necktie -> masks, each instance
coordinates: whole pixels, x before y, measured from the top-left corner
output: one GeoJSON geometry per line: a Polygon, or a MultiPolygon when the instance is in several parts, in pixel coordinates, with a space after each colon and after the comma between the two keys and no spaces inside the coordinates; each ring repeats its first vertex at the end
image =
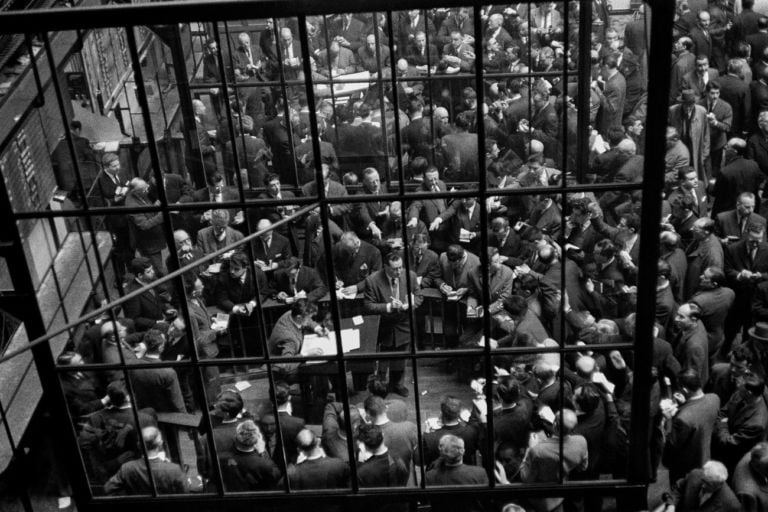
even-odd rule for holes
{"type": "Polygon", "coordinates": [[[392,278],[392,297],[399,300],[400,296],[399,291],[399,283],[398,278],[394,277],[396,278],[392,278]]]}
{"type": "Polygon", "coordinates": [[[750,250],[750,267],[754,264],[756,257],[757,252],[757,248],[756,247],[750,250]]]}
{"type": "Polygon", "coordinates": [[[297,293],[296,280],[295,278],[291,278],[290,281],[290,289],[294,295],[297,293]]]}
{"type": "Polygon", "coordinates": [[[746,216],[742,216],[740,219],[739,224],[739,231],[742,235],[743,234],[746,226],[746,222],[747,218],[746,216]]]}

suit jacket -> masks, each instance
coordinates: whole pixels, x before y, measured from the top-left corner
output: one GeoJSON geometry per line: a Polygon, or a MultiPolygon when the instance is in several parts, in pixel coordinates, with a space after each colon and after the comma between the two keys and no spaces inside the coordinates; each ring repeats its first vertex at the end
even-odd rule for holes
{"type": "Polygon", "coordinates": [[[706,185],[701,181],[699,181],[695,189],[684,189],[680,187],[676,187],[669,195],[668,200],[670,204],[674,204],[675,196],[693,196],[695,203],[692,211],[699,218],[708,216],[706,185]]]}
{"type": "Polygon", "coordinates": [[[405,58],[411,66],[436,66],[440,60],[439,58],[437,46],[431,43],[423,49],[423,52],[417,48],[415,44],[412,43],[407,46],[405,58]]]}
{"type": "MultiPolygon", "coordinates": [[[[377,214],[388,208],[391,203],[387,200],[381,200],[372,202],[356,203],[354,213],[354,222],[358,235],[365,240],[370,240],[372,236],[368,226],[373,222],[381,230],[388,216],[377,214]]],[[[379,195],[388,193],[386,185],[382,183],[379,190],[379,195]]],[[[364,189],[360,193],[361,196],[370,196],[374,195],[364,189]]]]}
{"type": "Polygon", "coordinates": [[[434,288],[438,279],[440,279],[441,273],[439,263],[439,258],[438,254],[430,249],[426,249],[417,261],[416,256],[412,250],[409,254],[410,261],[409,262],[411,270],[421,279],[421,288],[434,288]]]}
{"type": "Polygon", "coordinates": [[[317,73],[329,79],[331,74],[329,70],[337,70],[341,75],[354,73],[357,68],[357,61],[354,53],[349,48],[340,47],[339,53],[335,56],[330,56],[328,50],[322,49],[317,56],[317,73]]]}
{"type": "Polygon", "coordinates": [[[760,111],[768,110],[768,86],[760,80],[758,75],[757,79],[750,83],[749,88],[750,86],[752,113],[749,125],[749,131],[756,133],[758,133],[757,117],[760,111]]]}
{"type": "MultiPolygon", "coordinates": [[[[408,213],[409,218],[417,218],[421,220],[428,226],[440,215],[446,211],[449,201],[442,198],[415,199],[411,204],[408,213]]],[[[446,184],[442,181],[438,181],[438,187],[441,194],[447,192],[446,184]]],[[[430,192],[428,185],[424,184],[419,187],[419,192],[430,192]]],[[[441,224],[441,230],[445,230],[449,226],[441,224]]]]}
{"type": "Polygon", "coordinates": [[[744,297],[746,291],[753,290],[756,284],[749,281],[738,281],[737,276],[740,271],[745,269],[763,274],[762,280],[768,279],[768,243],[762,241],[758,247],[754,262],[752,261],[748,252],[748,248],[746,239],[727,246],[725,250],[725,261],[724,270],[729,281],[737,296],[737,302],[744,297]]]}
{"type": "Polygon", "coordinates": [[[246,303],[256,298],[257,289],[262,301],[272,294],[273,290],[269,286],[266,276],[259,268],[255,268],[256,274],[256,286],[249,267],[246,271],[246,278],[243,283],[239,278],[232,278],[228,272],[227,266],[223,265],[216,288],[216,303],[219,308],[226,312],[230,312],[234,305],[246,303]]]}
{"type": "Polygon", "coordinates": [[[710,151],[717,150],[723,148],[727,141],[727,133],[731,133],[731,127],[733,119],[733,113],[731,105],[719,98],[715,104],[710,106],[709,101],[706,97],[699,101],[699,105],[703,106],[707,111],[715,114],[716,122],[715,126],[710,124],[710,151]]]}
{"type": "Polygon", "coordinates": [[[188,300],[187,302],[191,323],[192,321],[191,330],[193,339],[200,358],[213,358],[217,356],[219,352],[218,345],[216,344],[217,332],[211,329],[211,317],[203,303],[196,300],[188,300]]]}
{"type": "Polygon", "coordinates": [[[390,278],[386,275],[386,271],[382,269],[367,278],[364,285],[364,311],[369,314],[374,314],[380,317],[379,335],[378,342],[381,347],[400,347],[406,345],[410,342],[410,308],[417,309],[423,301],[421,294],[421,288],[418,284],[416,273],[412,271],[408,274],[402,271],[398,278],[398,294],[396,298],[405,304],[409,304],[408,291],[408,286],[410,286],[412,297],[409,310],[403,311],[387,311],[388,304],[392,302],[393,288],[390,278]]]}
{"type": "MultiPolygon", "coordinates": [[[[710,153],[710,132],[706,109],[698,105],[695,105],[693,115],[691,122],[690,134],[692,146],[691,151],[691,164],[696,170],[701,180],[708,182],[708,175],[706,166],[710,153]]],[[[676,128],[680,134],[684,134],[684,116],[682,105],[672,105],[669,110],[668,123],[676,128]]]]}
{"type": "Polygon", "coordinates": [[[680,490],[681,495],[675,509],[682,512],[737,512],[744,509],[728,483],[725,483],[716,491],[702,504],[700,500],[700,496],[705,490],[704,486],[703,469],[696,468],[687,475],[683,481],[680,490]]]}
{"type": "MultiPolygon", "coordinates": [[[[181,392],[178,377],[175,370],[171,368],[143,368],[129,371],[138,408],[152,408],[158,412],[187,412],[181,392]]],[[[143,358],[141,362],[157,362],[156,360],[143,358]]]]}
{"type": "Polygon", "coordinates": [[[296,445],[296,437],[300,431],[304,428],[305,422],[303,419],[292,416],[283,410],[278,413],[278,421],[280,425],[281,434],[285,449],[286,457],[289,463],[295,462],[298,454],[298,451],[296,445]]]}
{"type": "Polygon", "coordinates": [[[721,86],[721,90],[720,98],[732,107],[733,118],[730,132],[735,135],[742,136],[743,133],[747,131],[750,125],[751,109],[751,92],[748,84],[739,77],[728,74],[721,76],[718,80],[721,86]]]}
{"type": "Polygon", "coordinates": [[[619,71],[606,80],[604,90],[601,99],[601,108],[600,115],[601,121],[599,125],[601,133],[607,133],[608,129],[612,127],[620,127],[624,111],[626,96],[627,85],[624,77],[619,71]]]}
{"type": "Polygon", "coordinates": [[[724,324],[729,311],[734,301],[735,297],[734,291],[727,287],[721,286],[710,290],[702,290],[693,295],[690,301],[696,303],[701,309],[701,320],[708,334],[709,357],[713,357],[720,347],[724,339],[724,324]]]}
{"type": "MultiPolygon", "coordinates": [[[[213,252],[231,244],[238,242],[244,238],[244,236],[241,232],[229,227],[226,228],[224,240],[220,242],[216,239],[213,230],[213,226],[210,226],[198,231],[197,238],[197,245],[204,255],[210,254],[213,252]]],[[[240,247],[240,250],[244,250],[244,247],[240,247]]]]}
{"type": "Polygon", "coordinates": [[[437,40],[439,45],[445,45],[450,43],[450,35],[454,30],[458,31],[463,35],[470,35],[474,37],[474,24],[472,14],[468,15],[466,19],[460,20],[457,15],[452,14],[445,18],[438,31],[437,40]]]}
{"type": "Polygon", "coordinates": [[[756,133],[748,139],[746,159],[755,161],[758,165],[760,170],[764,175],[768,175],[768,139],[761,133],[756,133]]]}
{"type": "Polygon", "coordinates": [[[743,192],[751,192],[758,198],[760,186],[765,178],[758,165],[755,161],[746,159],[742,157],[735,157],[720,169],[720,173],[716,181],[712,192],[713,200],[711,215],[715,216],[722,212],[735,209],[738,195],[743,192]]]}
{"type": "Polygon", "coordinates": [[[676,101],[682,88],[683,78],[689,73],[695,70],[695,55],[689,51],[684,51],[675,58],[672,64],[670,92],[670,104],[676,101]]]}
{"type": "Polygon", "coordinates": [[[289,271],[286,269],[279,269],[275,272],[274,279],[277,292],[284,292],[291,296],[300,291],[304,291],[307,295],[307,299],[311,302],[316,302],[328,293],[328,289],[322,280],[318,271],[311,267],[301,266],[296,277],[295,290],[291,287],[289,271]]]}
{"type": "MultiPolygon", "coordinates": [[[[330,207],[330,217],[341,226],[347,225],[345,217],[352,209],[352,205],[348,204],[336,204],[330,207]]],[[[328,190],[326,194],[326,198],[331,198],[344,197],[348,195],[346,188],[341,184],[333,180],[329,180],[328,185],[328,190]]],[[[301,188],[303,197],[318,197],[317,185],[315,180],[305,184],[301,188]]]]}
{"type": "Polygon", "coordinates": [[[291,252],[289,240],[285,236],[273,231],[270,246],[266,247],[265,243],[259,238],[252,241],[254,254],[255,259],[265,262],[276,262],[281,267],[285,266],[291,256],[291,252]]]}
{"type": "Polygon", "coordinates": [[[444,284],[449,286],[456,290],[460,288],[469,288],[469,276],[480,264],[479,258],[474,254],[469,252],[465,252],[467,259],[463,266],[456,273],[451,266],[451,262],[448,259],[446,253],[441,254],[439,258],[439,263],[441,275],[435,284],[438,288],[444,284]]]}
{"type": "MultiPolygon", "coordinates": [[[[165,232],[163,228],[163,216],[162,212],[129,213],[128,215],[130,232],[132,244],[144,255],[158,253],[167,247],[165,239],[165,232]]],[[[152,205],[148,201],[140,198],[131,191],[127,195],[125,201],[125,207],[144,207],[152,205]]]]}
{"type": "Polygon", "coordinates": [[[750,54],[752,58],[756,63],[761,57],[766,47],[768,47],[768,33],[764,32],[759,32],[746,36],[745,41],[750,45],[751,49],[750,54]]]}
{"type": "Polygon", "coordinates": [[[683,298],[686,299],[691,296],[698,287],[699,277],[707,267],[713,266],[722,269],[724,262],[723,248],[720,242],[713,233],[703,240],[698,242],[694,241],[687,251],[687,270],[683,298]]]}
{"type": "Polygon", "coordinates": [[[371,73],[378,73],[382,70],[390,66],[390,51],[388,47],[380,45],[378,49],[378,56],[375,50],[372,53],[367,46],[362,46],[357,50],[358,66],[361,71],[367,71],[371,73]]]}
{"type": "Polygon", "coordinates": [[[446,135],[441,139],[442,153],[447,168],[444,175],[445,179],[452,181],[475,181],[479,178],[478,159],[478,144],[477,135],[467,132],[459,132],[446,135]]]}
{"type": "MultiPolygon", "coordinates": [[[[695,69],[683,76],[680,85],[680,90],[689,89],[694,90],[699,99],[704,99],[706,95],[705,84],[699,77],[695,69]]],[[[719,76],[717,69],[709,68],[707,72],[707,81],[717,80],[719,76]]],[[[679,101],[679,97],[675,99],[679,101]]]]}
{"type": "Polygon", "coordinates": [[[445,212],[440,215],[444,222],[450,222],[449,239],[451,243],[460,244],[475,254],[479,246],[480,236],[480,205],[476,203],[470,218],[469,211],[465,209],[461,201],[454,201],[445,212]],[[462,229],[475,234],[475,238],[467,242],[460,242],[460,233],[462,229]]]}
{"type": "MultiPolygon", "coordinates": [[[[722,239],[730,236],[734,236],[740,239],[745,239],[747,234],[747,227],[751,224],[762,226],[764,232],[767,223],[765,218],[755,213],[751,213],[744,222],[744,230],[742,231],[739,225],[738,214],[734,208],[733,210],[722,212],[717,215],[715,221],[715,232],[718,237],[722,239]]],[[[765,241],[765,232],[762,240],[765,241]]]]}
{"type": "Polygon", "coordinates": [[[338,19],[332,26],[330,31],[331,37],[342,36],[350,43],[349,49],[355,53],[364,43],[364,23],[354,17],[352,17],[348,26],[345,30],[343,19],[338,19]]]}
{"type": "Polygon", "coordinates": [[[421,156],[427,159],[430,164],[434,163],[433,151],[435,146],[435,137],[433,136],[429,118],[421,117],[410,122],[406,127],[401,130],[403,146],[404,145],[403,149],[408,152],[409,157],[411,161],[416,157],[421,156]]]}
{"type": "Polygon", "coordinates": [[[720,401],[717,395],[707,393],[702,397],[694,400],[690,400],[681,406],[672,421],[672,426],[664,451],[664,462],[670,471],[670,480],[675,481],[684,476],[690,471],[701,467],[706,462],[710,460],[710,449],[712,433],[720,406],[720,401]]]}
{"type": "MultiPolygon", "coordinates": [[[[381,252],[374,246],[364,241],[361,241],[361,246],[350,262],[350,259],[342,257],[339,243],[335,244],[332,250],[335,278],[343,282],[344,286],[349,286],[356,285],[358,293],[363,292],[366,278],[382,268],[382,261],[381,252]]],[[[330,289],[335,290],[335,283],[329,283],[325,270],[326,266],[325,260],[326,256],[324,252],[318,258],[317,268],[330,289]]]]}
{"type": "MultiPolygon", "coordinates": [[[[154,326],[158,320],[164,319],[164,311],[171,307],[170,303],[161,295],[160,290],[154,289],[146,291],[141,294],[126,301],[123,305],[123,310],[126,317],[134,320],[136,329],[142,331],[146,330],[154,326]]],[[[133,280],[125,286],[124,291],[126,295],[144,286],[133,280]]]]}

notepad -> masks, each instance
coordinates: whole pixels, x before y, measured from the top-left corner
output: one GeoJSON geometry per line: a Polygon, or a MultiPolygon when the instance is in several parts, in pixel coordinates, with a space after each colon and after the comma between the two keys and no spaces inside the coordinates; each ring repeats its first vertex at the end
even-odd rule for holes
{"type": "MultiPolygon", "coordinates": [[[[329,356],[336,355],[336,338],[334,332],[330,332],[328,336],[319,336],[315,334],[309,334],[304,337],[301,352],[301,356],[310,356],[315,349],[320,349],[323,356],[329,356]]],[[[345,329],[340,331],[341,335],[343,353],[346,353],[360,348],[360,331],[356,329],[345,329]]],[[[311,363],[321,363],[324,361],[308,362],[311,363]]]]}

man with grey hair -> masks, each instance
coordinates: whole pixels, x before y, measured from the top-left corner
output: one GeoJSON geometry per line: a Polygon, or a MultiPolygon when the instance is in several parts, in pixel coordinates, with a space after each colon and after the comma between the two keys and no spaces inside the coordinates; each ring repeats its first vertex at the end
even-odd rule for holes
{"type": "MultiPolygon", "coordinates": [[[[189,481],[178,464],[172,462],[165,457],[163,438],[158,428],[151,426],[141,429],[142,439],[147,450],[147,456],[155,487],[160,494],[177,494],[189,492],[189,481]]],[[[146,463],[143,458],[125,462],[105,485],[104,490],[107,495],[151,494],[153,492],[146,463]]]]}
{"type": "Polygon", "coordinates": [[[735,512],[743,510],[739,500],[726,482],[728,477],[728,472],[725,466],[719,461],[711,460],[704,464],[702,468],[693,470],[683,479],[679,481],[679,496],[676,506],[678,510],[717,510],[727,512],[735,512]]]}
{"type": "MultiPolygon", "coordinates": [[[[229,227],[230,215],[229,211],[224,209],[218,209],[211,212],[211,226],[201,229],[197,235],[197,240],[198,246],[204,255],[210,254],[234,243],[238,242],[244,238],[243,234],[233,228],[229,227]]],[[[220,261],[224,257],[219,257],[216,261],[220,261]]],[[[244,251],[244,246],[239,248],[244,251]]]]}
{"type": "MultiPolygon", "coordinates": [[[[554,428],[554,435],[548,438],[541,439],[532,437],[520,467],[521,480],[526,483],[558,482],[561,470],[566,480],[572,470],[586,471],[588,464],[587,440],[581,435],[575,435],[571,433],[578,423],[576,413],[569,409],[564,409],[555,415],[554,428]],[[561,460],[560,453],[560,445],[562,439],[563,455],[561,460]]],[[[553,510],[563,502],[563,498],[537,498],[530,500],[536,510],[553,510]]]]}
{"type": "MultiPolygon", "coordinates": [[[[465,451],[465,445],[463,439],[453,434],[445,434],[440,438],[438,446],[440,457],[426,473],[426,486],[439,486],[488,485],[488,477],[483,467],[464,464],[463,459],[465,451]]],[[[445,501],[439,500],[432,500],[432,510],[457,512],[471,510],[476,510],[475,500],[453,498],[445,501]]]]}

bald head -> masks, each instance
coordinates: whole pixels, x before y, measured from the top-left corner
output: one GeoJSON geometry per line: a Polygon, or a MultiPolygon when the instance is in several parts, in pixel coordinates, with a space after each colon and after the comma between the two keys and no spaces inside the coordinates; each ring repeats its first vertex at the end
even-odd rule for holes
{"type": "Polygon", "coordinates": [[[566,435],[570,434],[577,425],[578,421],[576,414],[573,410],[567,409],[563,409],[559,414],[560,418],[560,422],[556,420],[556,425],[559,428],[562,435],[566,435]]]}
{"type": "Polygon", "coordinates": [[[619,143],[617,147],[619,152],[626,155],[635,155],[636,151],[636,145],[634,141],[630,139],[626,138],[619,143]]]}

